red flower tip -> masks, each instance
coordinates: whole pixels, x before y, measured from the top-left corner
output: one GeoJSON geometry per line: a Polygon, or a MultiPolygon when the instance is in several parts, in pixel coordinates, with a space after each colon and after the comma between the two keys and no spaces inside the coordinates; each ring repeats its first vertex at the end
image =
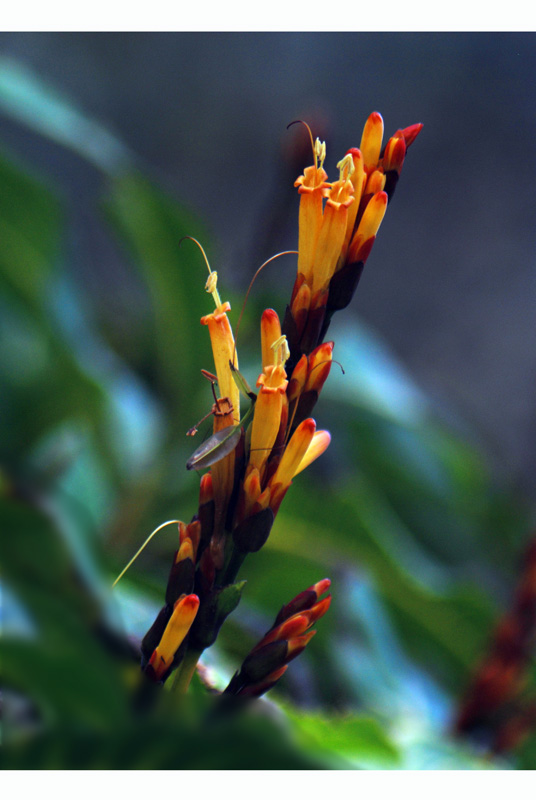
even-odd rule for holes
{"type": "Polygon", "coordinates": [[[297,431],[300,431],[301,436],[308,434],[313,435],[316,430],[316,421],[312,418],[308,418],[303,420],[298,427],[297,431]]]}
{"type": "Polygon", "coordinates": [[[417,123],[400,130],[400,134],[404,137],[406,143],[406,147],[409,147],[414,141],[422,129],[424,125],[421,123],[417,123]]]}
{"type": "Polygon", "coordinates": [[[318,599],[331,585],[331,581],[328,577],[318,582],[309,588],[316,593],[318,599]]]}
{"type": "Polygon", "coordinates": [[[210,472],[203,474],[201,479],[200,486],[199,505],[201,506],[212,501],[214,499],[213,490],[213,481],[212,476],[210,472]]]}
{"type": "Polygon", "coordinates": [[[198,608],[200,603],[199,597],[195,594],[191,594],[179,599],[175,604],[175,608],[180,604],[181,608],[183,612],[192,612],[198,608]]]}
{"type": "Polygon", "coordinates": [[[407,148],[406,142],[404,136],[392,137],[386,145],[382,162],[383,168],[385,172],[394,170],[398,173],[400,173],[405,157],[407,148]]]}
{"type": "Polygon", "coordinates": [[[308,617],[310,621],[310,625],[312,625],[326,613],[329,608],[331,601],[331,595],[329,595],[323,599],[318,601],[310,610],[304,612],[308,617]]]}
{"type": "Polygon", "coordinates": [[[297,636],[289,640],[286,660],[287,664],[289,662],[301,654],[311,639],[317,634],[314,630],[299,636],[297,636]]]}
{"type": "Polygon", "coordinates": [[[280,321],[277,312],[273,309],[269,308],[264,310],[262,315],[262,319],[267,322],[271,322],[280,321]]]}
{"type": "Polygon", "coordinates": [[[360,246],[358,250],[353,253],[352,260],[356,262],[360,261],[364,263],[366,262],[369,256],[375,241],[376,236],[371,236],[360,246]]]}
{"type": "Polygon", "coordinates": [[[376,111],[373,111],[369,116],[368,120],[372,123],[374,123],[378,124],[383,123],[383,119],[381,113],[376,111]]]}

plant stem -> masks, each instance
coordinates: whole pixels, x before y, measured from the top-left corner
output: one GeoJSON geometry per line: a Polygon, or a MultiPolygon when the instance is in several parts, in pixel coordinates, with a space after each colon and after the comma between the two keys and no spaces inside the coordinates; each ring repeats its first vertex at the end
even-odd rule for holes
{"type": "Polygon", "coordinates": [[[186,693],[196,669],[197,663],[201,655],[201,651],[196,651],[187,651],[181,665],[178,670],[172,687],[172,691],[182,694],[186,693]]]}

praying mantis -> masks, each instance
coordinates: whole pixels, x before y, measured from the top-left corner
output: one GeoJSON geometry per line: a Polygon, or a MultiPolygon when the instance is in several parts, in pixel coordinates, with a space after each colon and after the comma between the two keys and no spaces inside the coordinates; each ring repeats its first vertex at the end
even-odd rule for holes
{"type": "MultiPolygon", "coordinates": [[[[242,427],[248,422],[253,413],[257,396],[251,389],[244,378],[231,361],[228,361],[232,375],[240,391],[251,400],[251,404],[241,421],[236,425],[228,427],[213,434],[198,447],[187,462],[186,466],[187,470],[201,470],[209,467],[226,457],[236,448],[240,439],[242,427]]],[[[212,386],[214,391],[215,376],[205,371],[202,373],[211,380],[212,386]]]]}

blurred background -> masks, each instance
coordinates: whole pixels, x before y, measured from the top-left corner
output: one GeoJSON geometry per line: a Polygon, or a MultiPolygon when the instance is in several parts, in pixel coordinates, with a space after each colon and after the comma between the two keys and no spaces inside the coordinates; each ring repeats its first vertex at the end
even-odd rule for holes
{"type": "MultiPolygon", "coordinates": [[[[311,159],[304,128],[287,124],[301,117],[327,144],[326,170],[331,179],[345,150],[358,144],[369,112],[381,111],[387,137],[401,127],[423,122],[351,307],[337,316],[329,332],[345,374],[335,366],[316,410],[317,423],[333,432],[332,446],[323,458],[294,483],[266,547],[246,563],[241,574],[249,580],[244,599],[205,658],[213,683],[222,689],[255,639],[270,626],[281,604],[327,574],[333,579],[333,614],[321,621],[310,652],[292,665],[273,698],[267,729],[258,733],[271,766],[305,768],[466,768],[535,766],[534,736],[490,761],[487,751],[511,710],[482,721],[476,738],[451,736],[459,705],[499,618],[511,608],[534,522],[536,473],[534,379],[535,222],[536,42],[534,34],[180,33],[108,34],[0,34],[0,330],[2,489],[5,720],[12,736],[12,762],[31,767],[180,768],[187,765],[161,741],[146,751],[147,732],[112,753],[110,732],[130,718],[127,639],[143,635],[159,609],[175,540],[171,528],[156,537],[111,597],[110,582],[155,526],[167,519],[189,519],[197,507],[198,480],[183,467],[193,447],[184,434],[211,406],[210,388],[198,370],[212,368],[210,350],[198,319],[212,303],[203,291],[206,269],[195,246],[177,244],[187,234],[201,239],[237,319],[247,286],[259,264],[279,250],[297,247],[298,198],[292,183],[311,159]],[[100,731],[82,763],[73,728],[86,738],[100,731]],[[283,715],[289,736],[283,749],[270,727],[283,715]]],[[[268,304],[283,315],[295,277],[295,260],[289,255],[268,266],[252,290],[239,336],[241,367],[251,384],[258,374],[258,318],[268,304]]],[[[524,693],[534,689],[532,653],[524,652],[524,693]]],[[[242,764],[228,760],[223,768],[263,767],[254,746],[242,764]]],[[[220,768],[202,745],[193,768],[220,768]]],[[[234,734],[257,742],[247,725],[234,734]]],[[[165,721],[180,739],[175,715],[165,721]]]]}

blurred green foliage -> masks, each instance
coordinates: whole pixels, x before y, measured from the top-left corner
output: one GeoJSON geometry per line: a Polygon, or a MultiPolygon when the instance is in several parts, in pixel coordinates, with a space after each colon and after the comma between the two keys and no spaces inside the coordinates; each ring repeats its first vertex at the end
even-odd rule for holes
{"type": "MultiPolygon", "coordinates": [[[[144,312],[113,324],[73,274],[67,242],[66,201],[43,176],[37,177],[11,154],[0,156],[0,396],[2,560],[4,628],[1,646],[4,717],[4,763],[11,768],[227,769],[482,768],[534,765],[534,739],[508,762],[492,762],[467,742],[454,741],[449,730],[458,700],[515,585],[517,560],[529,529],[528,513],[506,489],[496,486],[476,449],[438,420],[433,408],[373,333],[344,318],[329,331],[346,373],[334,369],[317,408],[317,422],[332,432],[333,444],[322,459],[294,482],[265,549],[248,559],[239,576],[248,580],[243,600],[204,659],[209,680],[220,689],[285,602],[326,575],[333,580],[333,604],[306,653],[292,665],[272,698],[236,715],[214,715],[214,700],[198,680],[186,701],[141,684],[135,646],[159,608],[174,542],[170,528],[155,539],[112,594],[111,581],[150,531],[167,518],[190,519],[197,506],[198,480],[184,469],[192,444],[183,434],[210,407],[210,390],[199,369],[211,369],[210,346],[198,319],[210,310],[199,252],[181,237],[209,238],[200,221],[132,164],[127,149],[30,79],[4,64],[0,73],[0,100],[6,111],[99,165],[102,171],[102,223],[122,250],[144,292],[144,312]],[[102,143],[101,159],[89,135],[96,129],[102,143]]],[[[247,379],[253,384],[259,368],[255,329],[262,308],[252,295],[239,348],[247,379]]],[[[287,298],[281,297],[277,309],[282,316],[287,298]]],[[[127,308],[130,286],[126,282],[123,301],[127,308]]]]}

